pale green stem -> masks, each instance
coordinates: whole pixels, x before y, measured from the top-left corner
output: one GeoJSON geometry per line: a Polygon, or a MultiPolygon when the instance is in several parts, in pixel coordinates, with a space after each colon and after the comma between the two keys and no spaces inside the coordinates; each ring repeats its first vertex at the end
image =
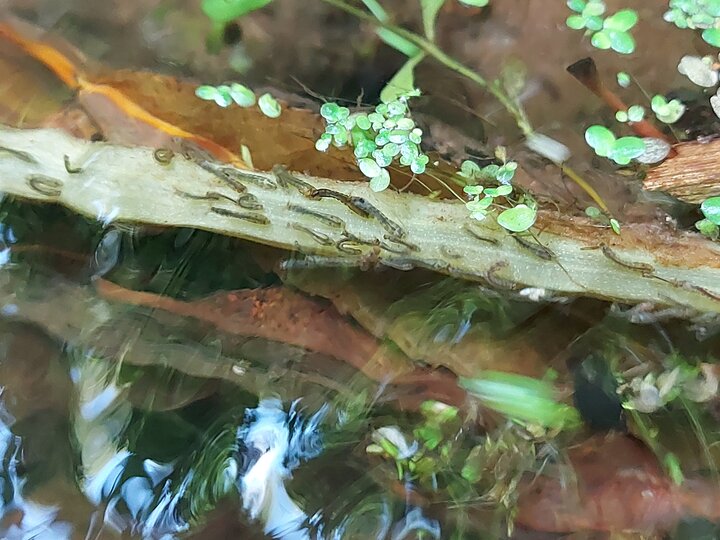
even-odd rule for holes
{"type": "Polygon", "coordinates": [[[512,100],[506,95],[502,91],[495,82],[490,82],[470,68],[451,57],[430,41],[410,31],[378,19],[360,9],[350,5],[342,0],[321,0],[363,20],[381,26],[414,44],[428,55],[443,65],[474,82],[492,94],[514,118],[520,130],[527,136],[534,132],[524,112],[514,104],[512,100]]]}

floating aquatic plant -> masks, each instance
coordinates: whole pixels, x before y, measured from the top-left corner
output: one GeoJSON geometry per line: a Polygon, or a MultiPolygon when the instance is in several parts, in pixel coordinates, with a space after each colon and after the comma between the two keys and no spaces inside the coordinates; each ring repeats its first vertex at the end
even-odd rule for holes
{"type": "Polygon", "coordinates": [[[592,45],[599,49],[611,49],[622,54],[631,54],[635,49],[635,41],[630,31],[638,21],[638,14],[633,9],[624,9],[604,18],[606,7],[605,2],[598,0],[568,0],[567,6],[576,13],[567,17],[566,24],[569,28],[577,30],[585,30],[586,34],[590,36],[592,45]]]}
{"type": "Polygon", "coordinates": [[[398,95],[396,99],[378,104],[371,113],[360,113],[350,114],[349,108],[340,106],[335,103],[325,103],[321,108],[320,112],[326,123],[325,130],[316,143],[316,148],[321,151],[325,151],[332,145],[338,147],[351,146],[361,172],[370,179],[370,187],[375,191],[383,191],[390,185],[390,176],[388,168],[394,163],[410,168],[413,174],[420,174],[424,172],[429,159],[420,149],[422,133],[410,116],[408,101],[417,92],[398,95]]]}
{"type": "Polygon", "coordinates": [[[704,235],[716,241],[720,235],[720,196],[707,198],[701,205],[701,211],[705,218],[699,221],[695,225],[698,230],[704,235]]]}
{"type": "Polygon", "coordinates": [[[630,136],[618,138],[606,127],[599,125],[593,125],[586,130],[585,135],[586,142],[590,145],[598,156],[610,158],[616,163],[620,165],[627,165],[634,159],[640,157],[645,151],[645,145],[642,139],[638,137],[630,136]]]}
{"type": "Polygon", "coordinates": [[[206,85],[202,85],[197,88],[195,92],[196,96],[207,101],[213,101],[220,107],[226,108],[234,103],[241,107],[246,108],[251,107],[257,104],[262,113],[270,118],[278,118],[281,113],[281,106],[277,100],[269,93],[265,93],[257,99],[254,92],[244,85],[237,83],[216,86],[206,85]]]}

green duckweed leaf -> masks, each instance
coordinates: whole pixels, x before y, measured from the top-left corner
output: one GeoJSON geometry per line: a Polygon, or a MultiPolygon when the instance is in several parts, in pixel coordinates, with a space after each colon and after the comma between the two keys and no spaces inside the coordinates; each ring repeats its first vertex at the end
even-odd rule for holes
{"type": "Polygon", "coordinates": [[[631,9],[623,9],[606,18],[603,25],[605,29],[623,32],[631,29],[637,23],[638,19],[637,12],[631,9]]]}
{"type": "Polygon", "coordinates": [[[617,75],[617,79],[618,85],[624,88],[625,88],[629,87],[631,83],[631,79],[629,74],[625,72],[618,72],[617,75]]]}
{"type": "Polygon", "coordinates": [[[264,93],[258,100],[258,105],[262,113],[266,116],[270,118],[278,118],[281,113],[281,106],[279,102],[271,95],[268,93],[264,93]]]}
{"type": "Polygon", "coordinates": [[[711,197],[705,200],[701,205],[701,210],[706,219],[715,224],[720,226],[720,195],[715,197],[711,197]]]}
{"type": "Polygon", "coordinates": [[[586,130],[585,134],[585,138],[590,147],[594,149],[595,153],[599,156],[604,157],[608,157],[614,146],[616,138],[612,132],[606,127],[598,125],[593,125],[586,130]]]}
{"type": "Polygon", "coordinates": [[[254,106],[256,102],[256,97],[253,91],[244,85],[237,83],[230,84],[230,94],[233,100],[238,106],[246,108],[254,106]]]}
{"type": "Polygon", "coordinates": [[[374,178],[380,175],[382,170],[375,160],[368,158],[363,158],[358,160],[358,165],[361,171],[366,177],[370,178],[374,178]]]}
{"type": "Polygon", "coordinates": [[[504,228],[512,232],[522,232],[528,230],[535,222],[537,214],[536,210],[524,204],[518,204],[516,207],[505,210],[497,216],[497,222],[504,228]]]}
{"type": "Polygon", "coordinates": [[[370,187],[373,191],[378,192],[385,190],[390,184],[390,175],[386,169],[381,169],[379,174],[371,179],[369,183],[370,187]]]}
{"type": "Polygon", "coordinates": [[[635,49],[635,40],[630,33],[622,31],[608,30],[608,34],[610,39],[611,48],[615,51],[621,54],[631,54],[635,49]]]}
{"type": "Polygon", "coordinates": [[[623,137],[616,140],[608,157],[620,165],[625,165],[629,164],[631,160],[640,156],[645,152],[645,145],[642,139],[637,137],[623,137]]]}
{"type": "Polygon", "coordinates": [[[705,42],[713,46],[720,48],[720,28],[707,28],[702,33],[702,37],[705,42]]]}
{"type": "Polygon", "coordinates": [[[591,44],[595,47],[599,49],[604,50],[610,49],[612,45],[612,41],[609,35],[609,32],[599,31],[592,35],[591,44]]]}
{"type": "Polygon", "coordinates": [[[580,15],[574,14],[576,15],[570,15],[566,20],[566,25],[570,28],[576,30],[580,30],[585,28],[585,19],[580,15]]]}

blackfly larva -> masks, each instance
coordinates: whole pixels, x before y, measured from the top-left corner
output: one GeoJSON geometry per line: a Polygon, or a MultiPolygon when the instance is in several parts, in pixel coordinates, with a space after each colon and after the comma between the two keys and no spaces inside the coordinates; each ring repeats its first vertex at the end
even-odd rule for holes
{"type": "Polygon", "coordinates": [[[313,199],[332,198],[337,200],[347,206],[351,210],[360,216],[364,218],[370,217],[370,214],[353,204],[351,197],[343,193],[324,188],[314,189],[307,197],[313,199]]]}
{"type": "Polygon", "coordinates": [[[409,250],[413,252],[420,252],[420,247],[412,243],[394,235],[390,234],[387,234],[383,237],[390,242],[396,243],[405,246],[409,250]]]}
{"type": "Polygon", "coordinates": [[[64,155],[63,158],[64,165],[65,169],[68,174],[78,174],[83,172],[83,168],[79,166],[77,167],[72,165],[70,161],[70,157],[68,155],[64,155]]]}
{"type": "Polygon", "coordinates": [[[493,245],[497,245],[499,243],[497,239],[492,238],[483,236],[477,232],[473,230],[468,226],[466,225],[462,227],[466,232],[476,239],[493,245]]]}
{"type": "Polygon", "coordinates": [[[392,259],[388,260],[384,260],[380,263],[383,265],[397,270],[405,271],[409,271],[415,269],[415,261],[410,259],[392,259]]]}
{"type": "Polygon", "coordinates": [[[236,212],[236,211],[218,207],[211,207],[210,211],[222,216],[232,217],[260,225],[269,225],[270,221],[267,217],[261,214],[242,212],[236,212]]]}
{"type": "Polygon", "coordinates": [[[198,195],[192,194],[188,192],[183,191],[176,188],[175,191],[178,195],[189,199],[198,200],[219,201],[224,200],[237,204],[238,202],[237,200],[227,195],[214,191],[209,191],[202,195],[198,195]]]}
{"type": "Polygon", "coordinates": [[[238,177],[259,187],[265,189],[276,190],[277,186],[270,178],[256,174],[249,173],[247,172],[234,169],[238,177]]]}
{"type": "Polygon", "coordinates": [[[38,163],[37,159],[29,153],[25,151],[13,149],[8,147],[0,146],[0,152],[4,152],[8,153],[17,158],[27,163],[36,164],[38,163]]]}
{"type": "Polygon", "coordinates": [[[439,249],[442,254],[447,257],[453,259],[459,259],[463,258],[463,255],[457,252],[450,250],[447,246],[443,245],[441,245],[439,249]]]}
{"type": "Polygon", "coordinates": [[[402,247],[398,248],[391,245],[386,242],[382,241],[379,244],[381,248],[388,252],[400,255],[407,255],[411,253],[409,249],[403,245],[402,247]]]}
{"type": "Polygon", "coordinates": [[[40,174],[34,174],[26,176],[26,183],[34,190],[43,195],[50,197],[57,197],[61,195],[62,182],[54,178],[40,174]]]}
{"type": "Polygon", "coordinates": [[[164,166],[170,165],[174,156],[174,152],[172,150],[164,148],[161,148],[154,150],[153,155],[154,160],[158,163],[164,166]]]}
{"type": "Polygon", "coordinates": [[[244,209],[251,210],[263,210],[264,207],[262,203],[260,203],[256,196],[248,193],[239,197],[237,201],[238,206],[244,209]]]}
{"type": "Polygon", "coordinates": [[[294,229],[305,233],[309,235],[322,245],[327,246],[334,246],[335,242],[331,238],[325,234],[321,232],[313,230],[298,223],[292,223],[290,226],[294,229]]]}
{"type": "Polygon", "coordinates": [[[236,170],[226,167],[217,167],[211,166],[205,170],[207,170],[226,183],[231,188],[239,193],[247,193],[247,188],[241,181],[242,176],[238,174],[236,170]]]}
{"type": "Polygon", "coordinates": [[[549,248],[538,242],[531,242],[522,237],[515,235],[511,235],[512,237],[517,243],[537,257],[543,260],[549,261],[553,261],[557,259],[556,254],[549,248]]]}
{"type": "Polygon", "coordinates": [[[336,248],[340,251],[352,255],[362,255],[362,250],[355,246],[361,245],[357,241],[347,238],[339,240],[336,244],[336,248]]]}
{"type": "Polygon", "coordinates": [[[193,162],[203,168],[205,168],[217,162],[217,161],[210,153],[193,143],[184,138],[177,138],[173,140],[180,146],[181,154],[184,158],[193,162]]]}
{"type": "Polygon", "coordinates": [[[292,174],[283,165],[276,165],[271,169],[276,178],[279,185],[286,189],[290,186],[294,187],[301,193],[306,196],[310,196],[315,190],[314,186],[311,185],[292,174]]]}
{"type": "Polygon", "coordinates": [[[720,296],[703,287],[684,280],[679,280],[668,278],[664,278],[652,273],[651,277],[667,283],[673,286],[684,289],[697,292],[713,300],[720,302],[720,296]]]}
{"type": "Polygon", "coordinates": [[[287,205],[288,210],[301,214],[311,216],[331,227],[340,229],[344,229],[346,226],[343,220],[335,216],[300,206],[289,202],[287,205]]]}
{"type": "Polygon", "coordinates": [[[396,223],[386,216],[377,208],[365,199],[361,197],[350,197],[349,200],[354,207],[360,209],[369,217],[371,217],[379,221],[382,226],[392,235],[398,238],[404,238],[407,233],[400,225],[396,223]]]}
{"type": "Polygon", "coordinates": [[[654,274],[655,270],[652,266],[646,263],[628,262],[621,259],[611,248],[604,244],[600,246],[603,255],[617,264],[628,269],[641,272],[643,276],[650,277],[654,274]]]}
{"type": "Polygon", "coordinates": [[[485,280],[492,286],[499,289],[514,290],[518,289],[518,284],[510,280],[497,276],[497,272],[509,266],[508,261],[500,261],[493,264],[484,275],[485,280]]]}
{"type": "Polygon", "coordinates": [[[314,256],[308,255],[303,258],[295,258],[285,259],[280,262],[280,268],[284,270],[303,269],[323,267],[349,267],[354,266],[354,262],[348,258],[330,257],[314,256]]]}

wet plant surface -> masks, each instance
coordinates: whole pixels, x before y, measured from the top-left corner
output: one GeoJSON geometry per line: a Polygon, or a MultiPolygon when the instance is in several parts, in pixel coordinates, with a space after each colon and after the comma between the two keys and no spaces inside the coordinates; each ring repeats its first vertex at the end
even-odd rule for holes
{"type": "Polygon", "coordinates": [[[538,1],[149,0],[113,1],[101,10],[86,0],[12,0],[0,5],[0,190],[0,537],[12,539],[198,538],[381,539],[720,538],[719,383],[720,328],[720,193],[716,177],[719,4],[710,0],[660,2],[538,1]]]}

